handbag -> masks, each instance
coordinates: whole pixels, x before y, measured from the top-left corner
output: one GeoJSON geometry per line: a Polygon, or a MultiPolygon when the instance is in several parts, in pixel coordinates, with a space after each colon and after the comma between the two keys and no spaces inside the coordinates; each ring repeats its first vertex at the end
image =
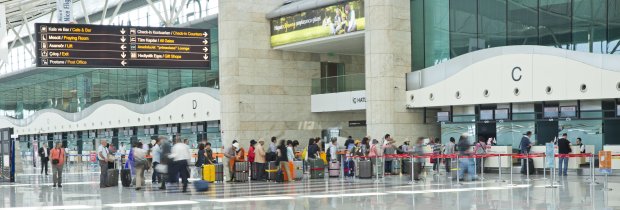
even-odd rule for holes
{"type": "Polygon", "coordinates": [[[114,155],[110,154],[108,154],[108,160],[109,162],[113,162],[117,159],[116,158],[114,155]]]}
{"type": "Polygon", "coordinates": [[[58,151],[58,157],[59,157],[58,159],[52,159],[52,164],[55,165],[59,163],[59,159],[60,158],[59,155],[60,157],[60,151],[58,151]]]}

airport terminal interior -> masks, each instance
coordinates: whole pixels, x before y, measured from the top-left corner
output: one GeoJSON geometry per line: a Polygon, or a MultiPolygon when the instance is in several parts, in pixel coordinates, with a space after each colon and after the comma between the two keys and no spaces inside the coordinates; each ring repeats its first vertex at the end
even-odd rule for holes
{"type": "Polygon", "coordinates": [[[43,209],[453,209],[620,209],[620,77],[620,0],[0,0],[0,198],[0,210],[43,209]]]}

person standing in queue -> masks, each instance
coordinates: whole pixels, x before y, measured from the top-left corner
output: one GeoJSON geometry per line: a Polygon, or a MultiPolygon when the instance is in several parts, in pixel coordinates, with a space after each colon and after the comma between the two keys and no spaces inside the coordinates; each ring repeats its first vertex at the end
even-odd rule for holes
{"type": "Polygon", "coordinates": [[[290,175],[290,169],[288,159],[288,149],[285,140],[280,140],[279,146],[277,148],[277,153],[279,164],[280,169],[283,174],[286,174],[290,182],[294,181],[294,180],[291,173],[290,175]]]}
{"type": "MultiPolygon", "coordinates": [[[[568,134],[564,133],[557,143],[558,149],[558,153],[562,155],[566,155],[571,153],[572,152],[571,145],[570,141],[567,139],[567,135],[568,134]]],[[[568,160],[569,162],[568,157],[560,157],[558,158],[559,162],[558,175],[561,176],[567,176],[568,160]]]]}
{"type": "Polygon", "coordinates": [[[161,150],[160,145],[162,141],[162,137],[158,137],[152,149],[152,153],[151,151],[152,156],[152,160],[153,164],[152,165],[153,169],[152,178],[152,182],[153,184],[159,182],[157,181],[161,181],[161,178],[158,171],[154,169],[160,164],[161,160],[161,150]]]}
{"type": "Polygon", "coordinates": [[[265,175],[266,154],[263,147],[264,145],[264,140],[261,138],[259,138],[258,143],[259,144],[255,144],[254,153],[254,159],[257,169],[257,174],[258,172],[257,176],[256,174],[257,180],[261,180],[261,181],[265,179],[265,175]]]}
{"type": "MultiPolygon", "coordinates": [[[[475,171],[474,163],[474,159],[472,158],[461,158],[457,161],[459,161],[459,173],[458,171],[457,178],[461,181],[465,180],[464,179],[464,174],[467,170],[468,180],[477,180],[476,169],[475,171]]],[[[468,139],[468,134],[462,134],[457,145],[457,148],[460,156],[462,157],[471,155],[470,148],[471,148],[471,144],[468,139]]]]}
{"type": "Polygon", "coordinates": [[[235,170],[236,151],[239,146],[238,142],[235,140],[234,139],[232,146],[225,151],[227,152],[224,152],[224,156],[228,159],[229,168],[230,180],[227,182],[234,182],[235,178],[234,176],[235,170]]]}
{"type": "Polygon", "coordinates": [[[277,144],[277,140],[275,136],[273,136],[272,138],[271,136],[271,141],[269,145],[269,147],[267,153],[267,161],[276,161],[277,155],[276,156],[277,144]]]}
{"type": "Polygon", "coordinates": [[[44,174],[44,171],[46,176],[48,175],[48,166],[50,150],[47,147],[47,143],[43,143],[41,148],[38,151],[41,163],[41,174],[44,174]]]}
{"type": "Polygon", "coordinates": [[[195,166],[197,170],[200,177],[203,178],[202,175],[202,168],[206,163],[206,155],[205,146],[203,143],[199,143],[198,148],[199,149],[197,153],[197,159],[195,163],[195,166]]]}
{"type": "Polygon", "coordinates": [[[177,174],[178,171],[180,177],[182,181],[182,192],[187,192],[188,180],[190,175],[188,169],[189,162],[191,157],[189,147],[183,142],[179,140],[172,148],[171,153],[169,156],[174,162],[175,169],[177,174]]]}
{"type": "Polygon", "coordinates": [[[136,186],[135,190],[141,190],[141,189],[144,184],[144,171],[147,166],[147,162],[146,155],[147,151],[144,150],[141,142],[138,142],[135,148],[133,148],[133,155],[135,174],[136,178],[135,179],[135,186],[136,186]]]}
{"type": "Polygon", "coordinates": [[[171,153],[172,147],[171,143],[170,141],[166,139],[166,137],[161,136],[160,139],[160,148],[159,152],[160,158],[160,164],[164,166],[165,170],[163,169],[159,172],[160,176],[160,180],[161,184],[159,189],[161,190],[165,190],[166,188],[166,182],[170,180],[174,176],[170,175],[174,173],[174,164],[170,158],[167,156],[171,153]]]}
{"type": "Polygon", "coordinates": [[[587,153],[586,152],[586,147],[582,142],[582,140],[579,136],[576,141],[576,145],[578,145],[580,149],[580,153],[583,154],[587,153]]]}
{"type": "MultiPolygon", "coordinates": [[[[532,133],[531,131],[527,131],[522,138],[520,142],[519,148],[520,150],[520,154],[526,154],[526,155],[530,153],[530,150],[533,144],[530,139],[531,139],[532,133]]],[[[526,169],[527,171],[526,165],[527,167],[526,161],[529,161],[526,159],[522,159],[521,162],[521,172],[522,174],[526,174],[526,169]]]]}
{"type": "MultiPolygon", "coordinates": [[[[449,155],[455,154],[455,146],[456,148],[455,142],[455,138],[451,136],[449,141],[446,145],[444,149],[444,154],[449,155]]],[[[452,159],[450,158],[446,158],[445,161],[445,165],[446,173],[451,173],[451,169],[452,159]]]]}
{"type": "MultiPolygon", "coordinates": [[[[425,159],[421,158],[415,158],[414,161],[414,165],[412,174],[413,174],[414,181],[420,181],[420,177],[419,177],[422,171],[422,165],[425,159]]],[[[416,156],[423,156],[424,154],[424,147],[423,149],[424,138],[422,137],[418,137],[415,142],[411,151],[412,154],[416,156]]]]}
{"type": "Polygon", "coordinates": [[[57,142],[55,148],[51,150],[50,155],[52,162],[53,183],[53,187],[59,186],[57,187],[62,188],[62,176],[63,166],[65,162],[65,152],[63,148],[62,147],[62,143],[58,143],[57,142]]]}
{"type": "Polygon", "coordinates": [[[102,188],[109,187],[107,183],[108,177],[108,173],[107,175],[108,169],[108,156],[109,152],[106,146],[107,146],[107,141],[104,139],[102,139],[99,146],[98,145],[97,153],[99,162],[100,170],[100,188],[102,188]]]}

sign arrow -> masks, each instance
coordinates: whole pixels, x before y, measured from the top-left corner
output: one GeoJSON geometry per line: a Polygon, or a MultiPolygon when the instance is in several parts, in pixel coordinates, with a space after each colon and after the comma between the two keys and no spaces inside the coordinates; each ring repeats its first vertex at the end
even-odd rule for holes
{"type": "Polygon", "coordinates": [[[206,47],[204,47],[203,50],[204,52],[208,52],[208,48],[206,47]]]}
{"type": "Polygon", "coordinates": [[[124,52],[122,52],[121,55],[122,58],[125,58],[126,57],[126,53],[124,52]]]}
{"type": "Polygon", "coordinates": [[[126,41],[125,36],[121,36],[120,40],[121,42],[125,42],[126,41]]]}
{"type": "Polygon", "coordinates": [[[126,60],[122,60],[121,63],[122,66],[125,66],[127,64],[126,60]]]}
{"type": "Polygon", "coordinates": [[[124,28],[121,28],[120,32],[121,34],[125,34],[126,30],[125,32],[124,28]]]}
{"type": "Polygon", "coordinates": [[[209,56],[205,54],[203,57],[204,60],[206,60],[210,57],[209,56]]]}
{"type": "Polygon", "coordinates": [[[208,35],[208,33],[207,32],[203,32],[203,37],[207,37],[208,35]]]}
{"type": "Polygon", "coordinates": [[[119,47],[123,50],[127,49],[126,48],[126,46],[124,44],[119,47]]]}
{"type": "Polygon", "coordinates": [[[204,39],[202,43],[205,45],[209,43],[207,39],[204,39]]]}

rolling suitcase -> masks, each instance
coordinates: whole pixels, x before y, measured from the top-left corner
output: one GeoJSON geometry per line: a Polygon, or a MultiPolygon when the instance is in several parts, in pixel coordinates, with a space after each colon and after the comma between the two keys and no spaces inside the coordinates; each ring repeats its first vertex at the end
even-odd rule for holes
{"type": "Polygon", "coordinates": [[[131,170],[129,169],[122,169],[121,172],[121,182],[123,187],[130,187],[132,180],[131,174],[131,170]]]}
{"type": "Polygon", "coordinates": [[[277,172],[275,174],[275,182],[279,183],[283,183],[285,179],[284,172],[283,174],[282,170],[277,170],[277,172]]]}
{"type": "Polygon", "coordinates": [[[320,179],[324,178],[324,163],[322,159],[308,159],[310,172],[310,178],[313,179],[320,179]]]}
{"type": "Polygon", "coordinates": [[[355,164],[353,160],[349,160],[345,162],[343,172],[344,170],[344,175],[347,177],[353,177],[355,173],[355,164]]]}
{"type": "Polygon", "coordinates": [[[411,166],[412,168],[411,160],[409,159],[404,159],[402,163],[402,174],[405,174],[410,175],[411,173],[411,166]]]}
{"type": "Polygon", "coordinates": [[[267,167],[265,171],[267,175],[267,180],[270,180],[275,181],[277,170],[278,172],[276,161],[271,161],[267,163],[267,167]]]}
{"type": "Polygon", "coordinates": [[[210,182],[215,182],[216,175],[215,170],[215,165],[203,165],[202,168],[202,176],[203,180],[210,182]]]}
{"type": "Polygon", "coordinates": [[[249,177],[249,162],[235,162],[235,180],[240,182],[244,182],[248,181],[249,177]]]}
{"type": "Polygon", "coordinates": [[[303,177],[303,161],[293,161],[293,169],[295,176],[294,176],[296,180],[301,180],[303,177]]]}
{"type": "Polygon", "coordinates": [[[329,164],[329,177],[339,177],[340,173],[340,163],[337,161],[331,161],[329,164]]]}
{"type": "Polygon", "coordinates": [[[401,171],[401,161],[398,159],[394,159],[391,164],[391,174],[394,175],[400,175],[401,171]]]}
{"type": "Polygon", "coordinates": [[[195,190],[198,192],[203,192],[208,191],[209,187],[209,182],[207,181],[202,180],[198,180],[193,182],[195,190]]]}
{"type": "Polygon", "coordinates": [[[118,186],[118,182],[119,170],[117,169],[108,169],[107,175],[108,173],[107,179],[108,177],[107,184],[109,186],[118,186]]]}
{"type": "Polygon", "coordinates": [[[372,165],[370,160],[361,160],[359,161],[358,162],[358,172],[359,170],[358,177],[361,178],[372,178],[372,165]]]}
{"type": "Polygon", "coordinates": [[[223,182],[224,180],[224,169],[223,164],[214,164],[215,168],[215,181],[213,182],[223,182]]]}
{"type": "Polygon", "coordinates": [[[533,159],[529,158],[526,160],[530,163],[525,164],[527,163],[523,162],[524,165],[522,167],[521,173],[525,175],[528,173],[528,170],[524,168],[527,167],[529,167],[529,173],[530,175],[535,174],[535,169],[533,159]]]}
{"type": "Polygon", "coordinates": [[[251,166],[251,180],[258,180],[258,174],[259,176],[258,169],[258,164],[254,163],[251,166]]]}

